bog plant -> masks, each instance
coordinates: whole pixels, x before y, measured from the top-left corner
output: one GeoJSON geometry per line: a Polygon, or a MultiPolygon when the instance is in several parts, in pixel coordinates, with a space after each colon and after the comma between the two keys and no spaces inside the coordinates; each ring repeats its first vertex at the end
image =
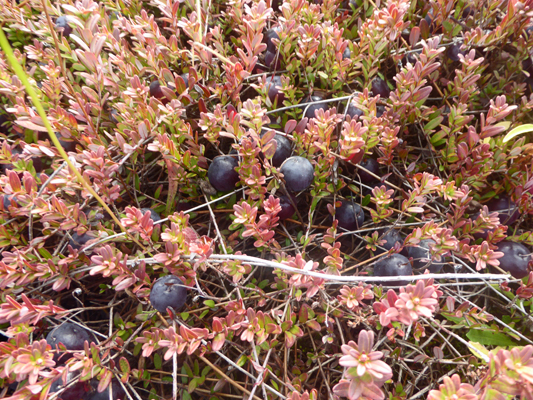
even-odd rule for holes
{"type": "Polygon", "coordinates": [[[533,308],[533,149],[531,139],[533,25],[530,0],[504,0],[497,2],[440,0],[422,1],[295,0],[98,2],[90,0],[44,2],[0,0],[0,339],[0,393],[9,400],[70,398],[97,399],[229,398],[309,400],[331,399],[530,399],[533,382],[531,315],[533,308]]]}

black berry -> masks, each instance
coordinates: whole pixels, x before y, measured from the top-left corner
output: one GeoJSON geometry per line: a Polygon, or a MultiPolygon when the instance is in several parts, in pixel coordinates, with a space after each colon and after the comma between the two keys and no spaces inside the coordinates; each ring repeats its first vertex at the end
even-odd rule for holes
{"type": "Polygon", "coordinates": [[[432,261],[429,249],[430,245],[436,242],[432,239],[423,239],[417,246],[408,248],[408,255],[413,258],[413,265],[414,269],[423,271],[427,268],[432,273],[438,273],[443,268],[444,264],[443,262],[432,261]]]}
{"type": "Polygon", "coordinates": [[[169,306],[176,311],[182,308],[186,302],[187,298],[187,290],[182,280],[173,275],[167,275],[157,280],[152,287],[150,294],[150,301],[153,307],[163,314],[169,306]]]}
{"type": "Polygon", "coordinates": [[[66,16],[61,16],[56,19],[56,21],[55,25],[57,29],[63,32],[63,36],[67,37],[72,33],[73,29],[73,28],[69,26],[68,21],[68,17],[66,16]]]}
{"type": "Polygon", "coordinates": [[[362,227],[364,220],[364,213],[360,205],[351,201],[343,200],[341,206],[335,210],[335,217],[338,221],[338,226],[350,231],[356,230],[362,227]]]}
{"type": "Polygon", "coordinates": [[[320,110],[324,110],[324,111],[328,110],[328,108],[327,103],[320,102],[324,100],[321,96],[317,96],[316,95],[312,96],[309,96],[305,97],[302,101],[302,103],[314,103],[304,106],[304,110],[306,109],[304,116],[305,117],[309,119],[315,117],[315,111],[320,110]]]}
{"type": "Polygon", "coordinates": [[[493,199],[486,204],[490,212],[498,212],[498,217],[502,225],[510,225],[518,219],[520,215],[518,207],[508,196],[504,195],[497,199],[493,199]]]}
{"type": "MultiPolygon", "coordinates": [[[[65,390],[59,395],[58,399],[67,400],[77,400],[82,399],[87,392],[88,388],[85,383],[78,380],[75,384],[69,387],[65,390]]],[[[50,387],[49,393],[53,393],[57,392],[62,389],[63,385],[63,381],[61,377],[52,383],[50,387]]],[[[67,383],[77,376],[78,373],[70,371],[67,375],[67,383]]]]}
{"type": "Polygon", "coordinates": [[[515,278],[519,279],[523,278],[529,274],[528,265],[531,259],[531,251],[521,243],[506,241],[497,243],[498,251],[503,252],[504,256],[498,259],[500,264],[499,267],[503,270],[510,273],[515,278]]]}
{"type": "MultiPolygon", "coordinates": [[[[408,259],[404,256],[400,254],[393,254],[382,258],[375,264],[374,269],[374,276],[407,276],[412,275],[412,268],[410,263],[408,259]]],[[[389,281],[382,283],[386,286],[403,286],[407,284],[407,281],[389,281]]]]}
{"type": "Polygon", "coordinates": [[[289,158],[292,152],[291,143],[286,137],[277,134],[273,137],[277,144],[276,152],[275,153],[271,160],[272,164],[276,167],[280,167],[285,160],[289,158]]]}
{"type": "Polygon", "coordinates": [[[161,220],[161,218],[159,214],[153,210],[149,208],[141,208],[142,213],[145,214],[146,212],[150,212],[151,218],[154,222],[157,222],[161,220]]]}
{"type": "Polygon", "coordinates": [[[87,330],[80,326],[70,322],[66,322],[50,331],[46,338],[47,343],[51,346],[53,351],[60,348],[56,347],[61,343],[64,345],[67,351],[58,357],[53,357],[59,362],[64,362],[73,356],[68,351],[76,351],[83,350],[85,341],[92,343],[96,342],[93,335],[87,330]]]}
{"type": "MultiPolygon", "coordinates": [[[[287,196],[281,196],[279,197],[280,201],[280,205],[282,209],[277,215],[281,220],[284,220],[289,218],[293,216],[296,210],[295,209],[290,200],[287,196]]],[[[293,200],[296,205],[296,199],[297,198],[293,197],[293,200]]]]}
{"type": "Polygon", "coordinates": [[[274,76],[272,77],[270,76],[266,78],[266,86],[268,89],[268,96],[272,103],[276,102],[279,107],[285,99],[284,93],[280,90],[282,87],[281,76],[274,76]]]}
{"type": "Polygon", "coordinates": [[[284,176],[285,184],[288,190],[292,192],[299,192],[308,188],[314,180],[314,168],[308,159],[298,156],[294,156],[285,160],[285,161],[281,166],[280,171],[284,176]]]}
{"type": "Polygon", "coordinates": [[[380,235],[380,240],[385,240],[385,242],[376,248],[375,255],[379,255],[383,254],[387,251],[394,248],[397,242],[400,246],[403,245],[404,240],[403,239],[398,231],[394,229],[390,229],[382,235],[380,235]]]}
{"type": "MultiPolygon", "coordinates": [[[[359,164],[362,167],[374,174],[377,175],[379,174],[379,163],[375,159],[367,158],[362,160],[359,164]]],[[[358,168],[357,170],[360,180],[360,182],[366,184],[370,184],[377,181],[378,179],[364,170],[358,168]]]]}
{"type": "Polygon", "coordinates": [[[226,192],[234,190],[236,184],[240,181],[239,175],[235,169],[238,165],[238,162],[236,158],[232,156],[216,156],[208,169],[208,178],[211,185],[218,191],[226,192]]]}
{"type": "Polygon", "coordinates": [[[378,77],[379,78],[375,78],[372,82],[372,92],[374,96],[380,95],[381,98],[388,98],[390,95],[391,90],[389,88],[386,82],[380,78],[378,77]]]}
{"type": "Polygon", "coordinates": [[[76,250],[80,250],[82,247],[86,245],[89,240],[95,239],[94,237],[87,234],[87,233],[80,235],[76,234],[78,233],[73,233],[72,235],[71,233],[71,238],[69,241],[69,245],[73,247],[72,248],[76,250]]]}

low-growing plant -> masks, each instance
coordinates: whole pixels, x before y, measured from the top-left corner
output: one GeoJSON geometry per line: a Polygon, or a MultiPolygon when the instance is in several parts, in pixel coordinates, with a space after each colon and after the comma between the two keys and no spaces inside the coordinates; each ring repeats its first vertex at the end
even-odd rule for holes
{"type": "Polygon", "coordinates": [[[531,113],[533,106],[531,1],[436,1],[297,0],[97,2],[92,1],[0,1],[0,394],[8,400],[65,399],[322,399],[530,399],[533,382],[531,315],[533,308],[533,155],[531,113]]]}

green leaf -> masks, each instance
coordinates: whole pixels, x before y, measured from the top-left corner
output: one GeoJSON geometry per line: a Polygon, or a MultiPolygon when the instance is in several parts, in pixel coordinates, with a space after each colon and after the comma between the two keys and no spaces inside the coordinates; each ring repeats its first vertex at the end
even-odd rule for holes
{"type": "Polygon", "coordinates": [[[161,370],[162,366],[162,361],[161,357],[158,353],[154,353],[154,365],[157,370],[161,370]]]}
{"type": "Polygon", "coordinates": [[[136,356],[140,353],[140,352],[142,348],[142,343],[136,343],[134,347],[133,353],[135,357],[136,356]]]}
{"type": "Polygon", "coordinates": [[[189,365],[186,363],[184,363],[182,369],[189,378],[193,378],[194,376],[193,372],[189,365]]]}
{"type": "Polygon", "coordinates": [[[438,116],[427,123],[424,127],[424,131],[428,132],[432,130],[436,127],[443,121],[443,117],[442,116],[438,116]]]}
{"type": "Polygon", "coordinates": [[[510,339],[506,334],[483,330],[474,329],[470,329],[466,335],[472,342],[476,342],[485,345],[513,346],[517,346],[517,344],[510,339]]]}
{"type": "Polygon", "coordinates": [[[52,254],[47,250],[44,248],[39,248],[38,251],[41,256],[46,259],[50,259],[52,258],[52,254]]]}
{"type": "Polygon", "coordinates": [[[204,303],[207,307],[214,308],[215,306],[215,302],[212,300],[205,300],[204,303]]]}
{"type": "Polygon", "coordinates": [[[532,132],[533,132],[533,124],[525,124],[517,127],[513,129],[509,132],[506,135],[503,140],[503,143],[506,143],[512,139],[516,137],[525,133],[532,132]]]}
{"type": "Polygon", "coordinates": [[[130,370],[130,366],[126,358],[125,357],[121,357],[119,361],[120,368],[121,370],[124,374],[128,373],[129,375],[131,368],[130,370]]]}
{"type": "Polygon", "coordinates": [[[161,194],[162,188],[163,190],[163,185],[159,185],[154,194],[154,198],[157,199],[159,199],[161,194]]]}
{"type": "Polygon", "coordinates": [[[189,393],[193,393],[196,388],[197,388],[198,384],[199,383],[197,378],[196,378],[192,380],[191,381],[188,386],[188,391],[189,393]]]}
{"type": "Polygon", "coordinates": [[[72,68],[77,71],[86,71],[86,67],[81,64],[77,63],[73,63],[75,64],[72,64],[72,68]]]}
{"type": "Polygon", "coordinates": [[[477,357],[483,360],[485,360],[487,356],[488,357],[489,353],[489,350],[485,348],[482,344],[475,342],[470,341],[472,342],[469,342],[469,350],[477,357]]]}

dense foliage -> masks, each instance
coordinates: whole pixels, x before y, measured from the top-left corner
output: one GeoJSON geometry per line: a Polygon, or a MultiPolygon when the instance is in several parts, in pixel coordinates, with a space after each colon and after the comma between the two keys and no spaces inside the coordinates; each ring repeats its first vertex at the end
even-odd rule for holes
{"type": "Polygon", "coordinates": [[[489,400],[533,397],[533,260],[533,153],[531,115],[533,107],[533,0],[283,0],[161,0],[79,1],[0,0],[1,38],[0,73],[0,396],[9,400],[70,399],[369,399],[489,400]]]}

